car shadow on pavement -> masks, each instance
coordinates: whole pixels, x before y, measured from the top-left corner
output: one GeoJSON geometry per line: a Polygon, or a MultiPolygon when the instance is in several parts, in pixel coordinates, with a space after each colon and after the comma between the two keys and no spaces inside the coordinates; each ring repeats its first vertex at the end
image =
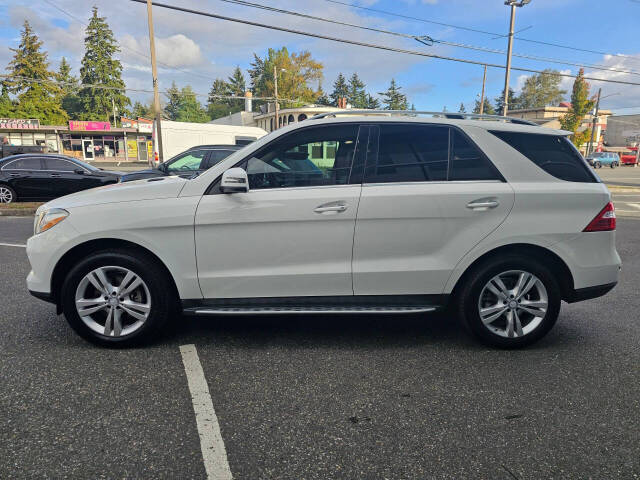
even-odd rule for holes
{"type": "MultiPolygon", "coordinates": [[[[264,316],[246,315],[206,317],[182,317],[175,322],[161,341],[169,343],[194,343],[215,346],[230,346],[237,348],[292,347],[325,347],[350,349],[393,348],[424,346],[455,348],[466,350],[486,350],[491,348],[476,342],[456,319],[444,314],[362,315],[334,315],[309,314],[305,315],[264,316]]],[[[548,336],[527,349],[532,350],[552,348],[558,343],[567,344],[566,338],[560,339],[552,331],[548,336]]]]}

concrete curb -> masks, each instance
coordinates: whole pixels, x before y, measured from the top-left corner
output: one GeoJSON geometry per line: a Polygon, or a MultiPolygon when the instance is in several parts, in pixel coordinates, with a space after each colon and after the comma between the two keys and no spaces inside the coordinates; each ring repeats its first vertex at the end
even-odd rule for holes
{"type": "Polygon", "coordinates": [[[0,216],[31,216],[35,215],[36,208],[30,209],[31,208],[24,209],[26,208],[21,208],[17,209],[0,209],[0,216]]]}

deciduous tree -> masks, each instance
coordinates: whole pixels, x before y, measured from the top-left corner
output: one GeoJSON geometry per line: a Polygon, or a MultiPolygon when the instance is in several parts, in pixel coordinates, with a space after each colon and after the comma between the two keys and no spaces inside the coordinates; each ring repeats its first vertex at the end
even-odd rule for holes
{"type": "Polygon", "coordinates": [[[579,148],[588,140],[590,133],[589,129],[579,131],[585,117],[594,107],[595,101],[589,98],[589,91],[590,87],[584,78],[584,69],[581,68],[574,82],[571,97],[571,106],[568,112],[560,120],[561,127],[565,130],[573,132],[571,139],[575,146],[579,148]]]}

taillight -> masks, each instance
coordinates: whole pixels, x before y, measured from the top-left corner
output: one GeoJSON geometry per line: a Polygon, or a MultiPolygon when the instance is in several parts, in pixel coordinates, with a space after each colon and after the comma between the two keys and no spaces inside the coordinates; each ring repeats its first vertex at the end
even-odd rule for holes
{"type": "Polygon", "coordinates": [[[611,231],[616,229],[616,220],[615,209],[613,203],[609,202],[587,226],[582,232],[590,232],[611,231]]]}

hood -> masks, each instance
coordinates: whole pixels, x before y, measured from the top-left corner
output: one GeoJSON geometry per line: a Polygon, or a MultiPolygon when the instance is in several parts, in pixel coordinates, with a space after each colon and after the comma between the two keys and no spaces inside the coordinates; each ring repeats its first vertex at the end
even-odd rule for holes
{"type": "Polygon", "coordinates": [[[180,177],[172,176],[170,177],[160,177],[123,183],[112,184],[82,191],[55,199],[45,204],[44,208],[61,208],[66,209],[83,206],[95,205],[143,200],[150,200],[164,198],[176,198],[184,186],[189,181],[180,177]]]}

